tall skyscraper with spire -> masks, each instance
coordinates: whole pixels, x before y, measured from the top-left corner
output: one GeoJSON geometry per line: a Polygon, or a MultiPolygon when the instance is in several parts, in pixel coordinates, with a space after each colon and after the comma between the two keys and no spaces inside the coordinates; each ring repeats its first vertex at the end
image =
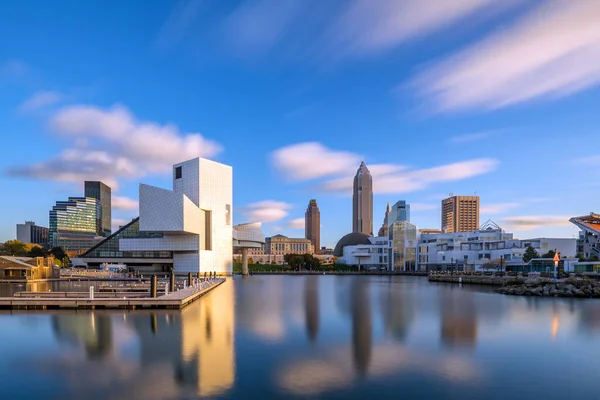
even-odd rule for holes
{"type": "Polygon", "coordinates": [[[390,214],[391,210],[391,208],[389,202],[387,204],[384,218],[383,223],[381,227],[378,232],[378,236],[381,237],[387,237],[389,233],[389,229],[388,218],[390,214]]]}
{"type": "Polygon", "coordinates": [[[317,203],[315,199],[310,199],[307,209],[305,213],[305,238],[310,240],[313,246],[315,253],[318,253],[320,249],[320,211],[318,207],[317,203]]]}
{"type": "Polygon", "coordinates": [[[359,232],[373,236],[373,200],[372,177],[363,160],[360,165],[354,178],[353,191],[353,232],[359,232]]]}

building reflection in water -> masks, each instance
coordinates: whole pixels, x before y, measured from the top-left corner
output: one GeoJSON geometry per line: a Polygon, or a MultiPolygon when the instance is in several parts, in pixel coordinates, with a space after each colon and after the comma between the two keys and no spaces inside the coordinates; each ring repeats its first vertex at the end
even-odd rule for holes
{"type": "Polygon", "coordinates": [[[414,293],[408,293],[404,290],[402,285],[395,284],[390,276],[389,286],[381,288],[381,297],[380,295],[382,317],[386,334],[391,336],[398,341],[403,341],[407,336],[410,326],[414,319],[415,315],[415,308],[414,293]]]}
{"type": "Polygon", "coordinates": [[[363,376],[367,373],[371,359],[372,343],[372,330],[371,307],[368,288],[370,283],[362,279],[354,279],[351,284],[350,299],[352,318],[352,345],[353,357],[355,368],[359,376],[363,376]]]}
{"type": "Polygon", "coordinates": [[[472,347],[476,344],[478,332],[476,307],[474,294],[457,288],[440,292],[440,304],[442,316],[441,331],[442,342],[449,347],[472,347]]]}
{"type": "Polygon", "coordinates": [[[318,293],[319,285],[318,276],[310,275],[305,278],[304,296],[305,316],[306,330],[308,338],[311,342],[315,341],[318,335],[319,327],[319,291],[318,293]]]}
{"type": "Polygon", "coordinates": [[[106,357],[111,351],[113,339],[112,334],[112,327],[110,315],[91,312],[89,313],[57,314],[52,316],[52,329],[58,340],[64,341],[76,346],[83,346],[87,355],[88,359],[100,359],[106,357]]]}

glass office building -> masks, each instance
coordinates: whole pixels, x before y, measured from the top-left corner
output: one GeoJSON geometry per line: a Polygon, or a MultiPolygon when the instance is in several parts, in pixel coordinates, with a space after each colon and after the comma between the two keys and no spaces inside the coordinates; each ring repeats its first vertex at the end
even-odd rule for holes
{"type": "Polygon", "coordinates": [[[100,210],[100,203],[97,199],[88,197],[69,197],[68,201],[58,201],[49,214],[49,241],[51,247],[62,247],[64,251],[71,255],[79,254],[101,241],[102,237],[97,233],[97,221],[100,210]]]}
{"type": "Polygon", "coordinates": [[[405,221],[399,222],[395,222],[389,226],[389,233],[390,245],[388,258],[391,271],[417,271],[417,247],[418,239],[417,226],[405,221]]]}
{"type": "Polygon", "coordinates": [[[87,198],[93,198],[98,200],[99,204],[99,211],[96,217],[96,234],[100,236],[107,237],[111,235],[111,188],[102,182],[96,181],[85,181],[84,186],[84,196],[87,198]]]}

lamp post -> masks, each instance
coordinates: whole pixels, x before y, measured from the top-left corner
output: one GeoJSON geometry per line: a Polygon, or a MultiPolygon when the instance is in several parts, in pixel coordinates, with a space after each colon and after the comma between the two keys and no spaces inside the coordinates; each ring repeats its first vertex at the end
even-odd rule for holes
{"type": "Polygon", "coordinates": [[[560,255],[557,251],[557,249],[555,249],[555,254],[553,258],[554,264],[554,280],[556,283],[557,279],[557,274],[558,264],[560,260],[560,255]]]}
{"type": "Polygon", "coordinates": [[[502,278],[503,275],[503,255],[500,255],[500,274],[502,278]]]}

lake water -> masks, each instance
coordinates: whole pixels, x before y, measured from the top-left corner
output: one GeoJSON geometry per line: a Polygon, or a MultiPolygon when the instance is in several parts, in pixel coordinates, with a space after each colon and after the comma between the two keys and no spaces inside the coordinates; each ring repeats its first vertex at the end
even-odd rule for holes
{"type": "Polygon", "coordinates": [[[67,312],[0,312],[0,398],[101,399],[279,398],[355,398],[526,399],[599,399],[598,366],[600,359],[600,300],[522,298],[498,295],[485,288],[428,283],[427,278],[374,276],[255,276],[230,280],[182,311],[67,312]]]}

